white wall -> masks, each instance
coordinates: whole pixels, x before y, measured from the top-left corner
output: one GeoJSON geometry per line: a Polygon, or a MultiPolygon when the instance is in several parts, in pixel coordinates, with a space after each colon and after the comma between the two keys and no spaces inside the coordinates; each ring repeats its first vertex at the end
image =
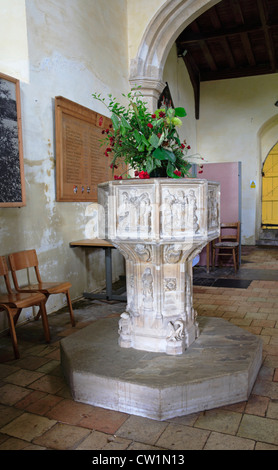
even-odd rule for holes
{"type": "MultiPolygon", "coordinates": [[[[180,106],[185,108],[187,114],[186,118],[182,118],[183,125],[178,130],[181,141],[185,139],[187,143],[192,148],[188,152],[188,158],[196,152],[196,130],[195,109],[194,94],[191,82],[186,68],[182,58],[178,58],[177,55],[176,45],[174,44],[171,49],[166,61],[163,73],[163,80],[168,83],[175,108],[180,106]]],[[[194,163],[199,160],[193,158],[190,160],[194,163]]]]}
{"type": "MultiPolygon", "coordinates": [[[[22,208],[0,208],[1,223],[0,234],[2,256],[14,251],[33,248],[37,250],[43,278],[54,280],[69,280],[72,284],[71,295],[73,299],[79,297],[86,290],[95,290],[105,283],[104,256],[102,250],[95,251],[69,247],[69,241],[85,238],[85,227],[89,217],[85,215],[87,203],[72,203],[56,202],[55,189],[55,144],[54,121],[54,97],[60,95],[97,111],[105,111],[90,97],[93,92],[111,93],[116,95],[129,89],[128,73],[126,0],[28,0],[0,0],[0,72],[20,79],[23,135],[24,163],[27,205],[22,208]]],[[[47,304],[48,312],[54,311],[65,303],[64,296],[51,296],[47,304]]],[[[0,315],[0,331],[4,329],[7,325],[4,315],[0,315]]],[[[122,272],[123,263],[118,267],[114,265],[115,277],[122,272]]]]}
{"type": "Polygon", "coordinates": [[[197,143],[198,151],[205,157],[208,162],[219,162],[224,161],[229,162],[242,161],[242,244],[255,244],[261,221],[260,205],[261,201],[261,163],[265,158],[266,148],[262,149],[261,140],[265,135],[264,128],[267,122],[274,123],[278,108],[273,105],[277,99],[278,74],[272,74],[253,77],[207,82],[201,82],[200,118],[197,124],[197,143]],[[250,183],[253,179],[256,183],[256,188],[251,188],[250,183]]]}

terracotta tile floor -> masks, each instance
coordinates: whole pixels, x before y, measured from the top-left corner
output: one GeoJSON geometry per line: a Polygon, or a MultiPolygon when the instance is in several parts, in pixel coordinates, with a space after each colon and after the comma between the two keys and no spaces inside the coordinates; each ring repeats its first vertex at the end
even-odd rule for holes
{"type": "Polygon", "coordinates": [[[84,300],[74,303],[75,316],[77,321],[77,327],[71,329],[68,312],[64,309],[49,316],[52,340],[49,346],[45,344],[40,320],[17,327],[18,340],[21,358],[14,361],[10,340],[7,335],[0,336],[0,450],[67,450],[156,450],[160,449],[183,450],[193,449],[200,450],[278,450],[278,248],[243,247],[241,268],[236,275],[231,268],[222,268],[208,274],[204,268],[194,268],[194,279],[202,278],[250,280],[249,287],[214,287],[194,284],[194,305],[200,315],[221,317],[262,338],[264,345],[262,366],[248,401],[207,411],[179,417],[161,422],[74,402],[62,375],[59,360],[59,342],[64,336],[72,334],[103,316],[118,315],[124,310],[124,304],[84,300]]]}

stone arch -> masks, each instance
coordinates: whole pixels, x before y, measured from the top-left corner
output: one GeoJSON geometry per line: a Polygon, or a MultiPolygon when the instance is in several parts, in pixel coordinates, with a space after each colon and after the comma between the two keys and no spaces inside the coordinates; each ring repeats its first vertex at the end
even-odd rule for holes
{"type": "Polygon", "coordinates": [[[175,40],[186,26],[208,9],[222,0],[171,0],[165,2],[150,22],[147,27],[141,41],[136,57],[131,61],[130,72],[130,82],[131,86],[140,85],[142,94],[146,99],[151,109],[155,109],[158,98],[165,85],[162,80],[164,66],[169,52],[175,40]]]}

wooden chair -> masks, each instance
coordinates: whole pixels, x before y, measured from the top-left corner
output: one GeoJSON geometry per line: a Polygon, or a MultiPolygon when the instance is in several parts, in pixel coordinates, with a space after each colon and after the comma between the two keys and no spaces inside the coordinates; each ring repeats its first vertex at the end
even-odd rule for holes
{"type": "MultiPolygon", "coordinates": [[[[42,282],[39,270],[39,265],[37,255],[35,249],[31,249],[15,253],[9,254],[9,259],[11,270],[12,275],[15,287],[18,292],[34,292],[38,291],[44,294],[48,300],[49,295],[63,293],[66,295],[72,326],[75,326],[75,322],[69,290],[72,285],[68,282],[42,282]],[[24,286],[20,286],[18,280],[17,271],[24,270],[28,270],[29,268],[33,268],[36,276],[36,283],[29,284],[24,286]]],[[[39,316],[41,312],[39,312],[38,315],[39,316]]]]}
{"type": "Polygon", "coordinates": [[[233,258],[233,262],[235,271],[237,271],[239,264],[239,251],[240,229],[240,222],[234,223],[222,223],[220,229],[220,235],[218,243],[213,243],[213,254],[212,265],[214,269],[216,255],[217,255],[221,266],[221,258],[226,257],[233,258]]]}
{"type": "Polygon", "coordinates": [[[5,256],[0,256],[0,275],[4,277],[6,286],[7,294],[0,294],[0,311],[5,311],[7,314],[14,353],[16,359],[20,358],[15,327],[22,309],[34,306],[39,306],[41,312],[44,331],[46,342],[50,343],[50,333],[45,305],[46,301],[46,296],[43,294],[38,292],[30,293],[23,293],[13,292],[11,286],[9,278],[9,271],[5,256]]]}

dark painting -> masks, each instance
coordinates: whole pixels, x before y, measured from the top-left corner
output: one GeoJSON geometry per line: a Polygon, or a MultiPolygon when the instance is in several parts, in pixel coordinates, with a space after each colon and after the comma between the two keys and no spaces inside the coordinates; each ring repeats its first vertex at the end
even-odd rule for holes
{"type": "Polygon", "coordinates": [[[20,160],[19,138],[18,125],[17,100],[16,91],[16,83],[8,80],[0,76],[0,205],[9,205],[9,203],[21,205],[22,201],[21,161],[20,160]]]}

